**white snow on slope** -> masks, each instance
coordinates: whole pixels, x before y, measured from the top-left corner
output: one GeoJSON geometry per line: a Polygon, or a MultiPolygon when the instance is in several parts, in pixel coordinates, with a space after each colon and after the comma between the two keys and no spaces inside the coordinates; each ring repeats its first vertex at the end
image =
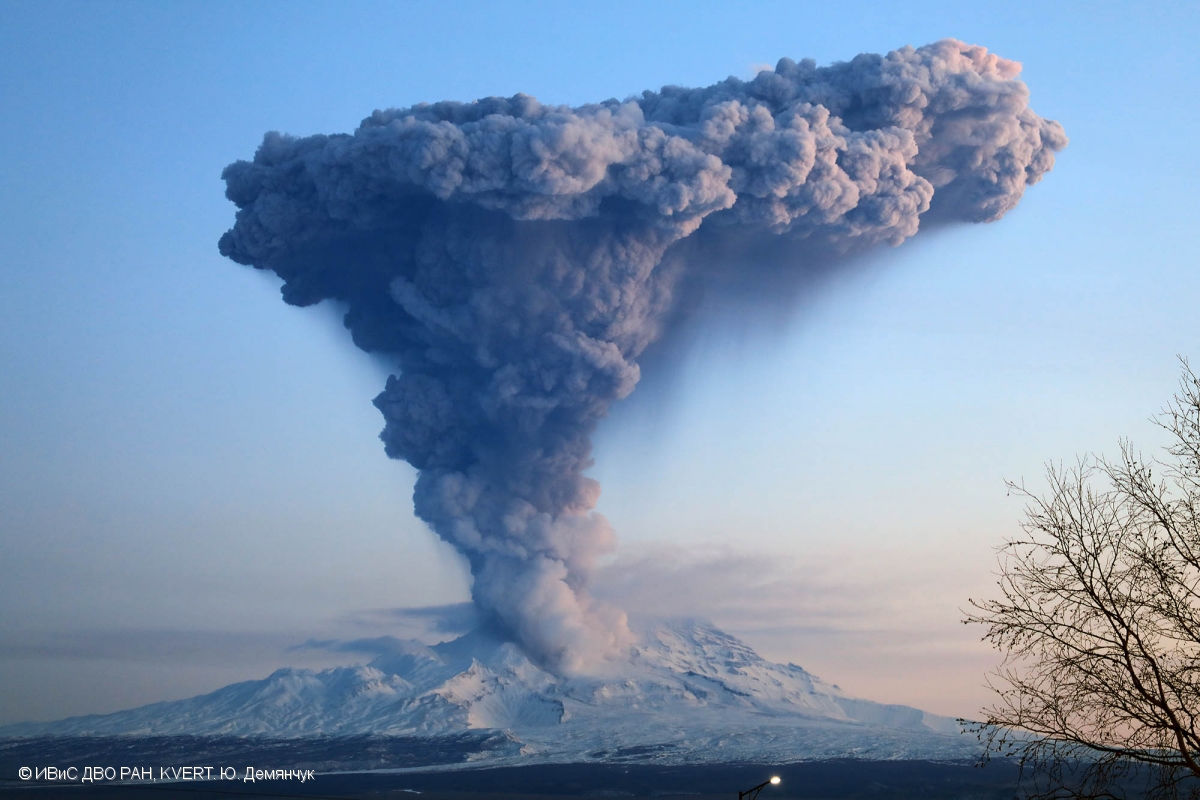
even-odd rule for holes
{"type": "Polygon", "coordinates": [[[388,651],[368,664],[320,671],[280,669],[265,679],[234,684],[197,698],[156,704],[116,713],[2,727],[0,736],[156,734],[302,736],[364,734],[435,736],[475,729],[496,729],[521,742],[523,761],[629,760],[670,762],[783,761],[850,756],[864,758],[970,758],[979,748],[973,737],[961,735],[956,721],[908,707],[855,699],[798,666],[770,663],[737,639],[702,621],[678,620],[648,627],[625,661],[611,663],[605,675],[562,678],[539,669],[515,646],[478,631],[434,647],[394,640],[388,651]]]}

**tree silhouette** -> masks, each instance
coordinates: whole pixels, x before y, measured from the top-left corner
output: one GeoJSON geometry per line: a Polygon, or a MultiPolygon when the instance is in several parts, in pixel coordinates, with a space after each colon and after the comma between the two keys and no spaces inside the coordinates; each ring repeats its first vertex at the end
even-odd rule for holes
{"type": "Polygon", "coordinates": [[[1123,439],[1117,462],[1095,456],[1081,457],[1073,467],[1048,466],[1049,493],[1040,497],[1011,482],[1010,490],[1028,499],[1021,534],[999,548],[999,599],[971,600],[966,622],[985,626],[984,639],[1005,654],[1004,662],[988,679],[997,699],[975,727],[989,754],[1019,758],[1029,798],[1200,797],[1200,381],[1184,359],[1179,392],[1153,421],[1171,435],[1162,457],[1146,461],[1123,439]]]}

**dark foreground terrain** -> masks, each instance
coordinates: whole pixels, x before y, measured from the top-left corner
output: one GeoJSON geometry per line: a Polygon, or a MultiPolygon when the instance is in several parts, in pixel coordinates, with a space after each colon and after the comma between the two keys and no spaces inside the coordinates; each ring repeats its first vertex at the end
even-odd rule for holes
{"type": "Polygon", "coordinates": [[[707,765],[691,767],[664,767],[649,765],[550,765],[398,774],[394,773],[320,774],[313,781],[269,781],[243,782],[240,770],[236,780],[135,785],[28,782],[5,782],[2,794],[32,798],[154,798],[158,800],[200,800],[207,797],[275,797],[449,800],[549,800],[568,797],[647,798],[686,798],[690,800],[729,799],[776,773],[783,779],[779,787],[767,787],[761,800],[840,798],[969,798],[973,800],[1008,800],[1014,796],[1017,772],[1007,765],[990,765],[986,768],[924,762],[864,762],[847,760],[786,765],[707,765]]]}
{"type": "Polygon", "coordinates": [[[377,737],[294,740],[223,739],[194,737],[90,737],[71,739],[21,739],[0,741],[0,795],[38,800],[42,798],[146,798],[156,800],[200,800],[223,797],[361,798],[365,800],[552,800],[559,797],[728,799],[776,774],[783,779],[779,786],[766,788],[760,800],[803,798],[807,800],[913,798],[979,800],[1010,800],[1016,793],[1017,771],[1013,763],[993,762],[981,769],[970,763],[839,760],[788,764],[669,765],[649,763],[654,753],[604,753],[605,763],[594,763],[471,768],[462,762],[482,754],[507,755],[515,743],[500,735],[471,735],[430,740],[377,737]],[[157,779],[160,770],[199,765],[236,770],[236,779],[207,781],[81,782],[84,767],[149,768],[157,779]],[[247,766],[260,769],[315,770],[313,780],[243,780],[247,766]],[[75,767],[73,780],[20,779],[20,769],[52,767],[59,770],[75,767]],[[350,772],[356,769],[392,770],[384,772],[350,772]]]}

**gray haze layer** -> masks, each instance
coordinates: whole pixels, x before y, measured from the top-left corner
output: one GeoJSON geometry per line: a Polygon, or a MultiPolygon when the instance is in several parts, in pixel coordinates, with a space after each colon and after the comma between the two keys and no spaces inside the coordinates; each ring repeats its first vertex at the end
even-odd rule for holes
{"type": "Polygon", "coordinates": [[[661,334],[679,281],[703,266],[686,257],[663,258],[671,247],[702,228],[713,241],[781,236],[793,240],[794,270],[806,270],[805,252],[847,252],[879,244],[897,245],[917,232],[921,218],[982,223],[999,219],[1048,171],[1067,140],[1060,125],[1031,112],[1017,64],[952,39],[823,67],[785,59],[748,82],[733,78],[703,89],[672,88],[576,108],[544,105],[525,95],[376,111],[353,133],[299,138],[269,132],[253,158],[226,167],[227,197],[238,206],[235,226],[219,240],[224,256],[280,275],[284,301],[301,307],[332,298],[348,306],[345,322],[359,348],[392,356],[400,369],[374,401],[385,417],[385,452],[417,467],[415,513],[468,558],[476,605],[542,664],[561,672],[574,672],[620,649],[630,636],[622,612],[593,601],[586,588],[597,559],[614,549],[614,533],[595,508],[600,486],[588,477],[592,432],[612,402],[628,395],[639,381],[638,356],[661,334]]]}

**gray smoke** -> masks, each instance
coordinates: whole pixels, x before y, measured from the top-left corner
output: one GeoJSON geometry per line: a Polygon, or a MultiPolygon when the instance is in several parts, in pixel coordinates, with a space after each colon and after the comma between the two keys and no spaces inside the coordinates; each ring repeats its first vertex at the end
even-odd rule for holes
{"type": "Polygon", "coordinates": [[[592,432],[612,402],[628,395],[639,381],[638,355],[661,334],[679,280],[695,267],[686,257],[664,259],[669,248],[702,227],[710,238],[784,236],[799,243],[794,270],[805,270],[805,248],[845,251],[882,243],[897,245],[917,232],[921,217],[976,222],[998,220],[1048,171],[1067,140],[1060,125],[1031,112],[1017,64],[953,39],[823,67],[785,59],[748,82],[732,78],[701,90],[673,87],[577,108],[544,105],[525,95],[376,111],[353,133],[299,138],[269,132],[252,160],[226,167],[227,197],[238,206],[235,226],[220,239],[221,254],[281,276],[284,301],[301,307],[332,298],[348,307],[344,322],[360,349],[391,355],[399,369],[374,402],[383,414],[385,452],[416,467],[415,513],[468,558],[476,605],[549,668],[570,672],[621,647],[628,635],[623,613],[592,601],[586,587],[597,560],[614,549],[614,532],[595,508],[600,486],[588,477],[592,432]]]}

